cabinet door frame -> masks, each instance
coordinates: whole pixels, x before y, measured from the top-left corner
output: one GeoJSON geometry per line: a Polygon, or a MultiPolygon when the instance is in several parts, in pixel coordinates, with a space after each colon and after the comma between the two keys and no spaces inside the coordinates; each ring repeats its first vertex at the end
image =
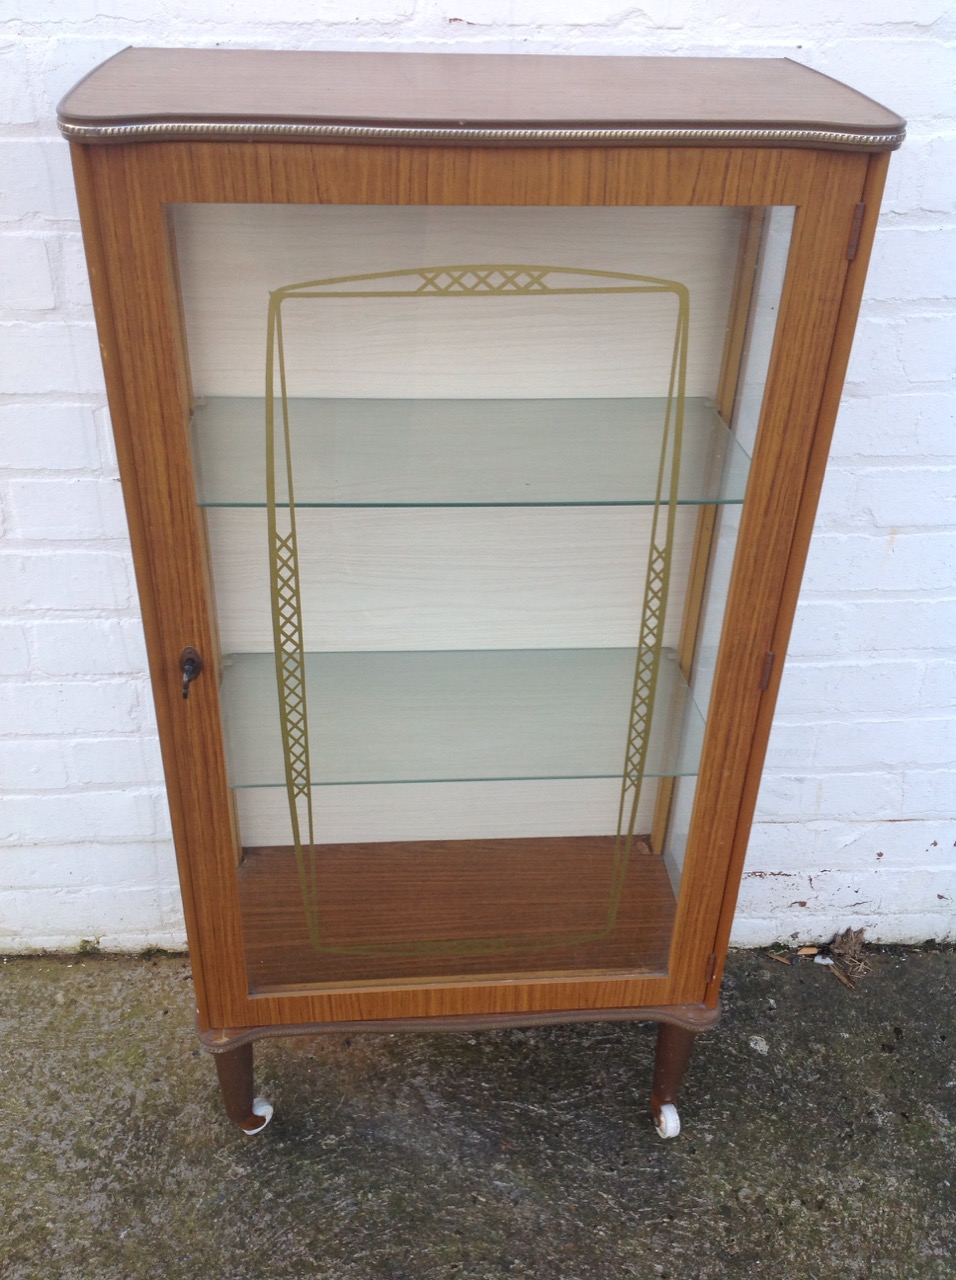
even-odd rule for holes
{"type": "Polygon", "coordinates": [[[857,311],[888,156],[794,148],[475,147],[182,141],[71,146],[110,405],[133,545],[195,981],[200,1029],[613,1010],[714,1005],[788,635],[857,311]],[[215,616],[202,517],[195,500],[188,431],[191,394],[168,206],[187,203],[325,204],[794,206],[796,219],[728,600],[667,975],[617,974],[379,984],[249,995],[235,877],[239,847],[220,730],[215,616]],[[203,653],[207,668],[184,701],[179,657],[188,645],[203,653]],[[863,200],[866,208],[855,258],[848,252],[863,200]]]}

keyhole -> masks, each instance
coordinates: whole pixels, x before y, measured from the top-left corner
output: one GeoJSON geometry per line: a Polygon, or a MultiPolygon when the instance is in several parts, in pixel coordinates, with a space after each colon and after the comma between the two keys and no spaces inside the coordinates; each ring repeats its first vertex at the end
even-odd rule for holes
{"type": "Polygon", "coordinates": [[[182,652],[180,659],[180,668],[182,672],[182,693],[183,699],[188,699],[191,683],[201,674],[203,667],[203,661],[201,655],[193,647],[187,647],[182,652]]]}

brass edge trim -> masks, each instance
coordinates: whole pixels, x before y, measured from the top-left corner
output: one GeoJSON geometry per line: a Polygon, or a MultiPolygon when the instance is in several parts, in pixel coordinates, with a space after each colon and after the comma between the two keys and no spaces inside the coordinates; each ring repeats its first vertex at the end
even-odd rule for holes
{"type": "Polygon", "coordinates": [[[589,144],[774,145],[812,145],[860,150],[896,150],[905,139],[905,129],[883,133],[863,133],[848,131],[783,128],[693,128],[605,127],[581,128],[386,126],[277,122],[158,121],[112,125],[81,125],[60,120],[57,125],[66,139],[76,142],[105,142],[194,140],[269,140],[495,144],[589,144]]]}
{"type": "Polygon", "coordinates": [[[245,1027],[217,1028],[198,1033],[202,1048],[213,1054],[227,1052],[260,1039],[330,1034],[434,1032],[439,1031],[460,1032],[527,1028],[539,1026],[609,1022],[649,1021],[669,1024],[697,1033],[713,1029],[721,1019],[722,1010],[701,1005],[675,1005],[661,1007],[625,1008],[474,1015],[425,1016],[417,1018],[405,1018],[245,1027]]]}

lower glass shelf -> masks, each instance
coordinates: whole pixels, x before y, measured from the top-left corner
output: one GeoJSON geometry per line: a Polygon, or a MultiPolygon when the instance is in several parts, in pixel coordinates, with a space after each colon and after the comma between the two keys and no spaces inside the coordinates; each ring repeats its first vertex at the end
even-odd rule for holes
{"type": "MultiPolygon", "coordinates": [[[[316,653],[306,655],[306,675],[312,785],[620,777],[623,769],[636,657],[635,649],[585,649],[316,653]]],[[[284,787],[286,782],[274,659],[271,654],[242,654],[224,659],[222,693],[230,785],[235,788],[284,787]]],[[[696,771],[705,727],[671,651],[666,650],[660,666],[647,752],[646,776],[686,776],[696,771]]]]}
{"type": "Polygon", "coordinates": [[[247,848],[237,874],[249,986],[253,994],[343,984],[472,979],[483,977],[543,977],[584,973],[647,975],[666,973],[675,908],[674,897],[663,862],[635,839],[623,875],[618,841],[610,837],[438,841],[314,846],[310,887],[314,896],[314,928],[310,931],[294,850],[287,848],[247,848]]]}

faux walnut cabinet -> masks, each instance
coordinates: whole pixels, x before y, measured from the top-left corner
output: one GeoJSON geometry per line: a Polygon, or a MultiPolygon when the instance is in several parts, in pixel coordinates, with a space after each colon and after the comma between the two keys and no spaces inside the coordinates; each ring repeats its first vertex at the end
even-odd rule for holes
{"type": "Polygon", "coordinates": [[[263,1127],[272,1109],[253,1095],[252,1042],[263,1035],[364,1029],[481,1028],[580,1020],[643,1019],[660,1023],[652,1106],[662,1135],[678,1132],[677,1092],[695,1035],[717,1020],[719,985],[767,737],[890,151],[902,141],[901,119],[853,91],[789,61],[129,49],[93,72],[60,105],[60,126],[70,142],[146,631],[195,981],[201,1040],[214,1053],[228,1113],[248,1133],[263,1127]]]}

